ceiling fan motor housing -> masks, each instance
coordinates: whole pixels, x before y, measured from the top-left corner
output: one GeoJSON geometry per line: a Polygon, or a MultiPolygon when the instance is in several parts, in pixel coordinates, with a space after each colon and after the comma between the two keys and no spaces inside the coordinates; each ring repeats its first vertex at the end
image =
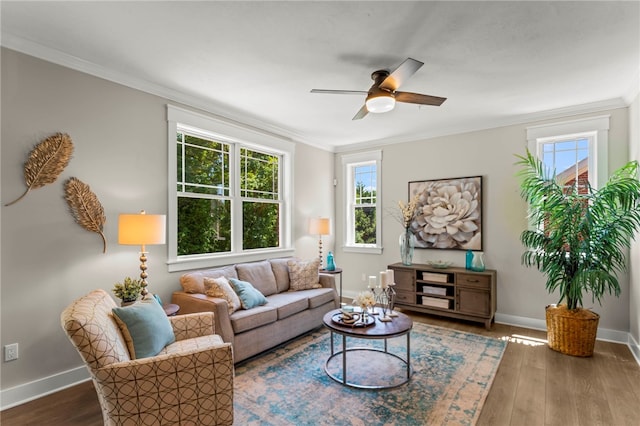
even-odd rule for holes
{"type": "Polygon", "coordinates": [[[368,111],[372,113],[382,113],[387,112],[393,109],[395,105],[395,98],[393,92],[379,87],[382,82],[389,76],[389,72],[385,70],[379,70],[372,73],[371,77],[374,81],[374,83],[369,90],[365,103],[368,111]]]}

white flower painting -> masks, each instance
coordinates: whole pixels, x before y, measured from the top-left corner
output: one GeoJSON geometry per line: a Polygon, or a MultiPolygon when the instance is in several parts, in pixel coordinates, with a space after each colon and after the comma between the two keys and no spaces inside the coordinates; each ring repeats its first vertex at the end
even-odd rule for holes
{"type": "Polygon", "coordinates": [[[468,250],[482,250],[482,176],[460,178],[409,182],[409,200],[418,197],[416,212],[410,227],[416,238],[415,248],[453,249],[468,250]]]}

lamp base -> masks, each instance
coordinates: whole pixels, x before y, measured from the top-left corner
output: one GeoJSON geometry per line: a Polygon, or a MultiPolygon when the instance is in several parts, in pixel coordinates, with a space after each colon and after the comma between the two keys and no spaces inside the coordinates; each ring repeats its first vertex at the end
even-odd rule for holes
{"type": "Polygon", "coordinates": [[[149,252],[145,252],[143,251],[139,253],[141,254],[139,259],[141,263],[140,266],[141,273],[140,274],[142,288],[141,292],[142,298],[146,297],[148,293],[147,287],[148,283],[147,283],[146,279],[148,275],[146,271],[147,267],[146,263],[147,259],[146,254],[149,252]]]}

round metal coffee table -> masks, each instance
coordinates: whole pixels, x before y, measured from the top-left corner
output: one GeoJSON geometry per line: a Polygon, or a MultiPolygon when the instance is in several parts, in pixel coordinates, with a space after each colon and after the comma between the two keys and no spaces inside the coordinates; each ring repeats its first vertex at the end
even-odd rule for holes
{"type": "MultiPolygon", "coordinates": [[[[343,324],[336,320],[341,312],[337,309],[329,312],[323,317],[323,324],[331,331],[331,354],[325,364],[325,371],[327,375],[337,382],[350,387],[366,389],[382,389],[400,386],[408,382],[411,376],[410,345],[410,334],[413,324],[411,318],[404,314],[400,313],[389,322],[383,322],[377,317],[381,315],[372,315],[374,322],[370,325],[361,327],[343,324]],[[359,352],[364,355],[371,353],[389,358],[389,360],[401,364],[404,371],[401,377],[384,384],[369,385],[353,381],[348,379],[347,362],[348,354],[359,352]],[[384,340],[383,349],[371,347],[347,347],[347,337],[362,339],[384,340]],[[399,337],[406,335],[406,358],[389,351],[387,339],[399,337]],[[332,360],[340,356],[342,362],[341,377],[337,374],[331,372],[329,367],[332,360]],[[342,349],[336,351],[334,344],[334,332],[342,337],[342,349]]],[[[377,374],[374,370],[370,374],[377,374]]]]}

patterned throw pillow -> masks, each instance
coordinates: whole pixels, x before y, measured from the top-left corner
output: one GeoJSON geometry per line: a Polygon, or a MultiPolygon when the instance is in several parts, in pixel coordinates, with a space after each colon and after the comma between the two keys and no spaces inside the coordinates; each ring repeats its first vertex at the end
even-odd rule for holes
{"type": "Polygon", "coordinates": [[[158,354],[165,346],[175,341],[175,336],[169,320],[164,310],[160,305],[155,298],[148,298],[125,307],[117,307],[112,309],[113,314],[127,344],[131,359],[136,359],[154,356],[158,354]]]}
{"type": "Polygon", "coordinates": [[[316,259],[305,261],[291,259],[287,263],[289,269],[290,285],[290,291],[297,291],[323,287],[319,282],[319,275],[320,259],[316,257],[316,259]]]}
{"type": "Polygon", "coordinates": [[[266,304],[268,302],[265,296],[248,282],[232,278],[229,281],[239,298],[240,299],[242,308],[246,310],[249,309],[266,304]]]}
{"type": "Polygon", "coordinates": [[[225,277],[213,278],[204,277],[204,283],[206,295],[226,300],[228,305],[229,314],[233,313],[241,307],[240,299],[231,286],[229,282],[225,277]]]}

